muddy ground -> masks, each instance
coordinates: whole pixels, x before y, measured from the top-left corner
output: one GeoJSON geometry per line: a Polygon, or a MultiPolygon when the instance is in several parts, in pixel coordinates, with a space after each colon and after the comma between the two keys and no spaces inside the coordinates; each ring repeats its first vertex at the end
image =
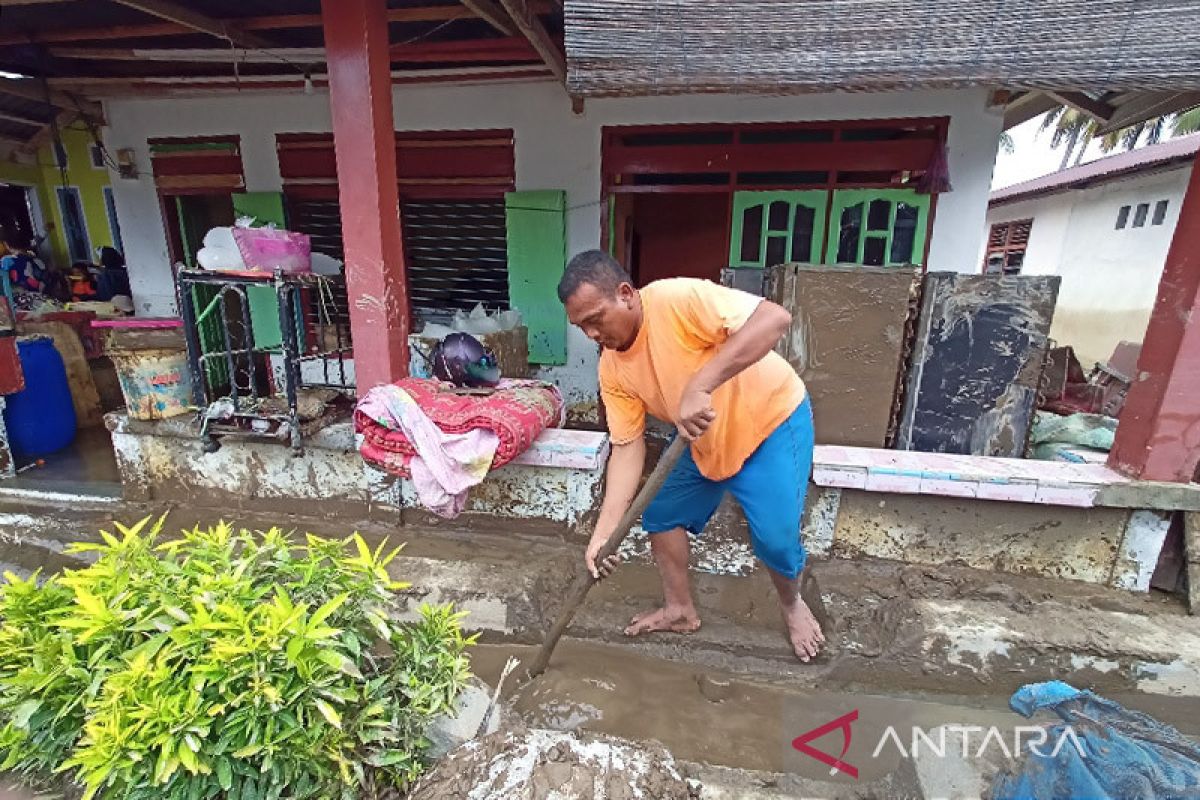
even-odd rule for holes
{"type": "MultiPolygon", "coordinates": [[[[1193,691],[1146,693],[1135,679],[1140,660],[1166,659],[1173,646],[1190,648],[1196,626],[1177,598],[1160,594],[1136,595],[1082,583],[976,571],[950,564],[930,568],[867,560],[813,562],[828,617],[828,650],[815,664],[800,664],[789,651],[770,581],[760,572],[739,576],[695,573],[694,586],[704,625],[694,636],[659,635],[628,641],[619,632],[630,616],[658,600],[658,581],[652,566],[639,558],[593,590],[545,675],[530,684],[510,679],[504,693],[531,726],[661,742],[691,776],[724,768],[748,771],[725,777],[785,796],[842,787],[851,795],[873,785],[877,797],[907,793],[914,779],[911,761],[893,747],[875,751],[889,725],[904,733],[946,725],[994,726],[1006,735],[1025,721],[1007,709],[1007,696],[1022,683],[1059,677],[1092,688],[1194,734],[1200,733],[1200,706],[1193,691]],[[843,758],[858,771],[857,779],[793,748],[796,736],[854,713],[854,735],[843,758]],[[1161,648],[1128,646],[1140,630],[1160,630],[1161,648]]],[[[582,553],[577,542],[546,533],[462,531],[450,527],[393,529],[368,521],[242,515],[233,521],[255,530],[277,525],[332,536],[358,530],[370,539],[408,542],[396,576],[416,581],[414,599],[454,600],[470,607],[485,633],[472,658],[477,674],[493,682],[508,656],[527,657],[555,614],[582,553]]],[[[0,560],[6,568],[55,570],[77,564],[61,552],[67,542],[91,539],[115,517],[130,522],[146,514],[168,512],[167,530],[217,521],[216,512],[120,504],[33,511],[19,504],[0,502],[0,560]]],[[[836,729],[816,745],[827,752],[840,749],[836,729]]]]}

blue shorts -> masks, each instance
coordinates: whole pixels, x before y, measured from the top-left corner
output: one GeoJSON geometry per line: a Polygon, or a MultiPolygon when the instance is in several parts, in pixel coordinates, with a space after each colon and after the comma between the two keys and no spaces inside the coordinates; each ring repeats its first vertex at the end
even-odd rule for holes
{"type": "Polygon", "coordinates": [[[752,546],[757,557],[773,571],[788,578],[795,578],[805,566],[806,554],[801,539],[801,525],[813,457],[814,433],[810,400],[806,399],[758,448],[735,475],[723,481],[714,481],[702,476],[688,449],[643,514],[643,528],[651,534],[682,528],[695,536],[702,532],[728,490],[739,503],[747,519],[752,546]]]}

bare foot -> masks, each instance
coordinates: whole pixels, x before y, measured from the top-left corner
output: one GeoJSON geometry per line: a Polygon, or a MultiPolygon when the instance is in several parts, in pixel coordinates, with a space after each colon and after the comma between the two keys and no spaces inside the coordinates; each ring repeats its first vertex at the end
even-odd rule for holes
{"type": "Polygon", "coordinates": [[[665,607],[641,613],[633,617],[629,626],[624,629],[624,634],[630,637],[652,632],[659,631],[682,633],[691,633],[699,629],[701,625],[701,621],[693,608],[685,608],[665,607]]]}
{"type": "Polygon", "coordinates": [[[806,662],[817,655],[825,641],[824,635],[818,622],[807,604],[801,599],[797,597],[792,605],[784,608],[784,617],[788,630],[789,638],[795,653],[802,662],[806,662]]]}

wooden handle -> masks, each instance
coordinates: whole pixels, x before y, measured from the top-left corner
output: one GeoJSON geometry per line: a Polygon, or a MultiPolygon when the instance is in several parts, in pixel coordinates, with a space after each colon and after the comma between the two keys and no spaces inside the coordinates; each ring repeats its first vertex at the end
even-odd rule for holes
{"type": "MultiPolygon", "coordinates": [[[[613,533],[597,555],[596,562],[600,563],[616,553],[632,527],[661,488],[681,456],[690,444],[681,437],[676,437],[663,455],[635,498],[618,523],[613,533]]],[[[545,671],[553,651],[593,584],[597,582],[584,563],[568,591],[566,603],[547,635],[536,658],[528,670],[529,678],[536,677],[545,671]]]]}

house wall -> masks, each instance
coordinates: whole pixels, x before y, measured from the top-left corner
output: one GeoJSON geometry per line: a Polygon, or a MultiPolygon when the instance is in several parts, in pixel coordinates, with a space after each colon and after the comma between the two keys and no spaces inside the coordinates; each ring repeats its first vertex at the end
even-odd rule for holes
{"type": "MultiPolygon", "coordinates": [[[[987,215],[987,225],[1030,217],[1034,220],[1022,270],[1024,275],[1059,275],[1063,278],[1050,335],[1059,343],[1073,345],[1083,364],[1107,360],[1120,340],[1141,342],[1145,333],[1190,172],[1186,167],[991,208],[987,215]],[[1150,214],[1144,227],[1132,228],[1133,211],[1140,202],[1150,204],[1150,214]],[[1169,203],[1163,225],[1151,225],[1154,205],[1165,198],[1169,203]],[[1130,221],[1124,229],[1115,229],[1118,210],[1125,205],[1131,206],[1130,221]]],[[[981,268],[986,241],[982,244],[975,268],[981,268]]]]}
{"type": "MultiPolygon", "coordinates": [[[[56,190],[64,183],[50,144],[46,144],[38,150],[36,157],[26,162],[0,161],[0,181],[35,187],[43,219],[44,229],[35,218],[34,226],[38,233],[48,233],[48,253],[42,253],[61,268],[70,265],[62,213],[56,190]]],[[[84,128],[69,127],[62,130],[62,137],[67,156],[66,184],[79,189],[93,258],[97,247],[114,245],[114,237],[110,227],[103,190],[110,185],[108,169],[92,167],[90,148],[92,141],[91,134],[84,128]]]]}
{"type": "MultiPolygon", "coordinates": [[[[631,124],[831,120],[838,119],[949,116],[949,168],[955,192],[939,203],[929,259],[930,269],[972,271],[979,246],[1001,118],[987,109],[985,89],[874,94],[833,94],[784,97],[713,95],[589,100],[582,115],[573,114],[567,96],[556,83],[538,82],[500,85],[395,87],[394,110],[397,130],[509,128],[514,129],[517,189],[566,189],[568,202],[568,250],[572,253],[599,245],[602,222],[600,160],[601,126],[631,124]]],[[[133,147],[141,174],[137,180],[116,180],[115,188],[136,304],[142,314],[172,313],[173,297],[166,238],[150,171],[147,137],[240,134],[247,191],[279,191],[282,187],[273,137],[277,132],[324,132],[332,130],[326,94],[251,94],[239,96],[108,100],[106,143],[111,150],[133,147]]],[[[594,400],[597,349],[581,332],[571,329],[568,342],[568,364],[541,372],[562,386],[573,404],[594,400]]]]}

